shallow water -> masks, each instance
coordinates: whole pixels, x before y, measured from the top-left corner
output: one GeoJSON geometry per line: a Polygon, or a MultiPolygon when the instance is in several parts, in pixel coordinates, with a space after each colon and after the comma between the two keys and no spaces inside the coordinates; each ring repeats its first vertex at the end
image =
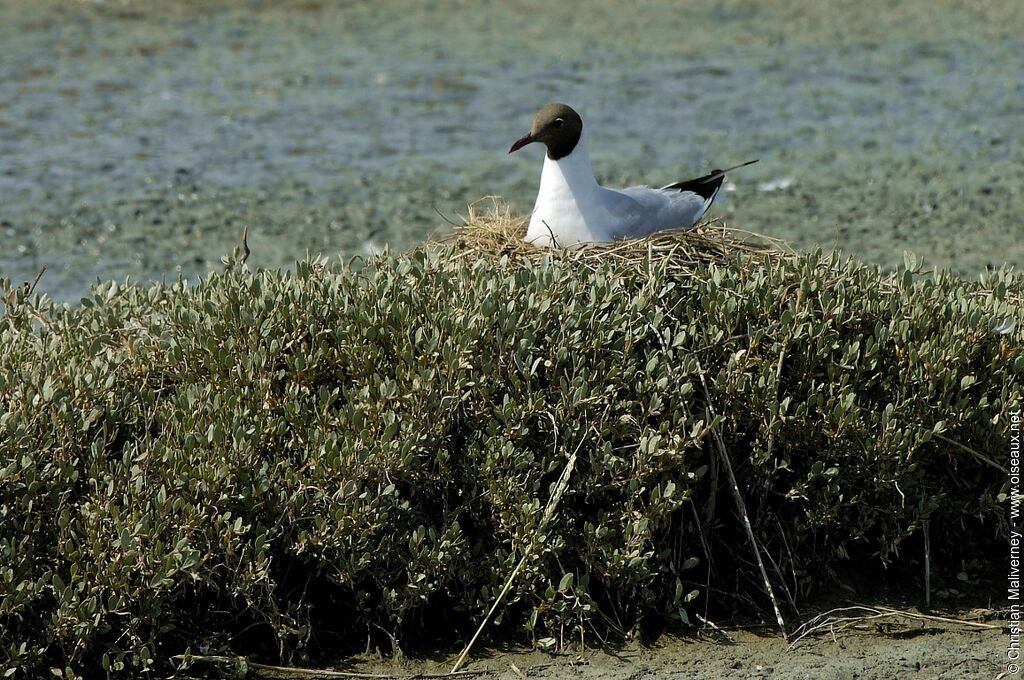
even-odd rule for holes
{"type": "Polygon", "coordinates": [[[549,100],[568,101],[585,114],[598,178],[613,184],[664,183],[758,156],[762,162],[733,175],[735,190],[717,211],[735,226],[787,239],[796,247],[836,247],[887,266],[899,264],[905,249],[971,277],[988,265],[1024,264],[1024,153],[1019,139],[1024,110],[1024,23],[1012,0],[984,5],[956,1],[804,5],[793,0],[669,2],[646,0],[620,10],[620,4],[423,2],[160,3],[33,3],[7,0],[0,13],[0,275],[27,281],[45,264],[41,289],[74,300],[98,277],[156,278],[205,273],[238,243],[243,225],[250,226],[251,265],[278,267],[313,253],[352,255],[387,245],[400,250],[448,227],[436,211],[453,216],[484,195],[503,195],[522,213],[531,207],[542,155],[532,148],[508,157],[507,146],[528,127],[532,111],[549,100]]]}

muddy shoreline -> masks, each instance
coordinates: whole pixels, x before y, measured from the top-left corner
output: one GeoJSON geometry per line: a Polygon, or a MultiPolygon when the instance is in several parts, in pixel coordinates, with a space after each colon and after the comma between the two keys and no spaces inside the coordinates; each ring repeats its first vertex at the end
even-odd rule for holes
{"type": "MultiPolygon", "coordinates": [[[[950,621],[894,620],[873,622],[868,620],[849,628],[839,624],[790,645],[768,626],[755,629],[703,628],[700,632],[684,636],[666,635],[649,644],[632,641],[604,648],[570,646],[566,651],[550,653],[514,646],[480,645],[460,668],[471,677],[519,680],[524,677],[554,680],[558,678],[637,680],[644,678],[675,680],[708,680],[727,678],[758,680],[900,679],[904,678],[991,679],[1006,671],[1007,636],[1001,630],[976,628],[950,621]]],[[[426,657],[383,658],[378,654],[352,656],[331,670],[374,677],[406,678],[444,675],[451,670],[460,650],[454,649],[426,657]]],[[[275,678],[298,677],[292,669],[251,666],[258,677],[275,678]]],[[[209,662],[197,661],[200,668],[209,662]]]]}

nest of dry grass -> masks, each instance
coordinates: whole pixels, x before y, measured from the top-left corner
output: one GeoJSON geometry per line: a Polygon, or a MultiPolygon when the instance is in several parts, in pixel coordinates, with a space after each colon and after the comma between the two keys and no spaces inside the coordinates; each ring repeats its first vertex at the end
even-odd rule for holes
{"type": "MultiPolygon", "coordinates": [[[[711,265],[738,265],[742,268],[785,261],[790,263],[810,255],[818,260],[817,266],[835,269],[837,277],[842,267],[840,259],[821,258],[822,252],[800,254],[781,239],[729,226],[720,217],[702,221],[692,229],[662,231],[646,237],[605,243],[593,243],[558,249],[559,255],[591,271],[603,263],[612,262],[626,269],[633,268],[645,270],[655,261],[669,274],[690,275],[711,265]]],[[[507,258],[509,262],[525,265],[535,264],[554,251],[524,242],[529,219],[528,215],[516,215],[501,197],[485,197],[471,204],[461,222],[450,221],[453,231],[426,243],[451,247],[454,260],[492,259],[507,258]]],[[[908,273],[914,276],[956,276],[948,272],[931,269],[910,255],[903,270],[886,272],[876,268],[880,291],[890,295],[897,294],[902,280],[908,273]]],[[[1017,283],[1008,288],[1004,285],[998,296],[1018,305],[1024,304],[1024,292],[1017,283]]],[[[992,295],[999,282],[997,276],[991,280],[983,279],[973,294],[982,298],[992,295]]]]}
{"type": "MultiPolygon", "coordinates": [[[[783,241],[759,234],[729,227],[719,217],[700,223],[691,230],[662,231],[647,237],[604,243],[583,244],[563,251],[567,257],[591,268],[602,262],[614,261],[619,264],[643,267],[655,260],[666,264],[670,270],[687,273],[710,264],[727,264],[739,258],[750,261],[761,261],[768,258],[788,258],[797,256],[783,241]]],[[[524,241],[529,220],[528,216],[513,214],[509,206],[500,198],[490,197],[471,204],[461,223],[453,223],[454,230],[436,241],[454,247],[456,259],[484,257],[507,257],[512,261],[535,262],[551,250],[537,247],[524,241]]]]}

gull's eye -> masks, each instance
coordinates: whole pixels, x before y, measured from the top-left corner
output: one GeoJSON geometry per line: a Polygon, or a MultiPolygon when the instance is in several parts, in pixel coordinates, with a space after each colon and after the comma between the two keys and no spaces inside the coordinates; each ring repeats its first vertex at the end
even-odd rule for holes
{"type": "Polygon", "coordinates": [[[564,123],[565,122],[563,118],[557,118],[552,122],[553,127],[558,128],[559,128],[563,127],[564,123]]]}

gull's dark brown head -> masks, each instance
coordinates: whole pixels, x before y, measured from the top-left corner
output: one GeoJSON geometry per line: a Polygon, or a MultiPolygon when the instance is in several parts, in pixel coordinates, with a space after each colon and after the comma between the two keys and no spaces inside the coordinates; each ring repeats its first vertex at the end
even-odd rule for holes
{"type": "Polygon", "coordinates": [[[553,160],[558,160],[570,154],[579,142],[583,128],[583,122],[578,113],[566,104],[552,103],[543,107],[536,113],[530,132],[515,142],[508,152],[511,153],[533,142],[543,143],[547,148],[547,156],[553,160]]]}

